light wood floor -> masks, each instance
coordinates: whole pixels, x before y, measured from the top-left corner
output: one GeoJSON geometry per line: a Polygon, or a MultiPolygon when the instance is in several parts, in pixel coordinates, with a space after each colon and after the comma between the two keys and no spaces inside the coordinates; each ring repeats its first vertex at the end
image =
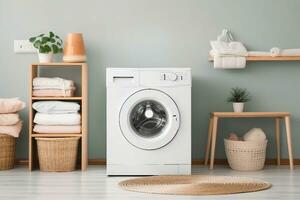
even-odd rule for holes
{"type": "Polygon", "coordinates": [[[300,199],[300,167],[296,167],[295,171],[290,171],[287,166],[276,167],[276,166],[267,167],[265,170],[257,172],[240,172],[231,170],[225,166],[218,166],[212,171],[203,166],[199,166],[193,167],[193,174],[208,174],[215,175],[244,176],[262,179],[273,184],[272,188],[268,190],[259,192],[221,196],[184,196],[156,195],[130,192],[121,190],[117,185],[119,181],[130,178],[131,177],[107,177],[105,173],[105,166],[89,166],[88,171],[84,172],[79,171],[64,173],[45,173],[38,171],[29,172],[24,166],[20,166],[15,169],[6,171],[0,171],[0,200],[18,199],[27,200],[62,200],[93,199],[97,200],[104,199],[118,199],[123,200],[148,199],[179,200],[200,199],[252,199],[300,199]]]}

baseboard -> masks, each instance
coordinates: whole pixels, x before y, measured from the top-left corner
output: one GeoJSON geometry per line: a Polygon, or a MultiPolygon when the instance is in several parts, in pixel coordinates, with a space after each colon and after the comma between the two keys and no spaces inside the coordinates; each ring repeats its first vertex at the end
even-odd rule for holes
{"type": "MultiPolygon", "coordinates": [[[[88,162],[89,165],[106,165],[106,160],[104,159],[90,159],[88,162]]],[[[217,165],[227,165],[227,159],[215,159],[214,163],[217,165]]],[[[192,165],[204,165],[204,160],[199,159],[196,159],[192,160],[192,165]]],[[[18,165],[28,165],[28,160],[24,160],[20,159],[16,161],[17,166],[18,165]]],[[[277,160],[275,159],[267,159],[266,162],[267,165],[275,165],[277,164],[277,160]]],[[[287,159],[281,159],[281,165],[289,165],[289,160],[287,159]]],[[[300,159],[294,159],[294,164],[296,165],[300,165],[300,159]]]]}

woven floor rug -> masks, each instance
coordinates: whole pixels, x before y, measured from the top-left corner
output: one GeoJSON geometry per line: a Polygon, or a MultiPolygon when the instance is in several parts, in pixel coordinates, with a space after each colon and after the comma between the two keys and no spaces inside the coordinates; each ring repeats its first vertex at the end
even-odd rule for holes
{"type": "Polygon", "coordinates": [[[142,178],[138,178],[126,180],[119,183],[119,186],[124,189],[130,191],[146,193],[160,194],[181,195],[215,195],[230,194],[252,192],[258,191],[265,190],[271,187],[271,184],[262,180],[244,177],[218,176],[194,175],[183,175],[181,176],[154,176],[142,178]]]}

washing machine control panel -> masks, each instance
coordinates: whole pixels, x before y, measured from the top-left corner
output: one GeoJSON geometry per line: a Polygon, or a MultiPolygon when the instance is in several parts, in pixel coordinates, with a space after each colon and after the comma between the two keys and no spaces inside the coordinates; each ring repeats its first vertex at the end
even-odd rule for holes
{"type": "Polygon", "coordinates": [[[191,77],[191,72],[190,68],[144,68],[138,69],[140,68],[128,68],[124,69],[120,68],[108,68],[107,73],[108,78],[107,79],[107,86],[110,87],[116,86],[121,87],[138,87],[136,86],[150,87],[167,86],[165,87],[180,86],[190,86],[192,78],[191,77]]]}

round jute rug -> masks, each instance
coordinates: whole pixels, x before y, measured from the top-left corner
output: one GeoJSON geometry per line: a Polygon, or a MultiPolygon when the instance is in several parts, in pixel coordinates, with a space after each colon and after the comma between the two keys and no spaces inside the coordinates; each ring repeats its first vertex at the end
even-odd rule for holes
{"type": "Polygon", "coordinates": [[[137,178],[123,181],[119,183],[119,186],[124,189],[130,191],[147,193],[160,194],[183,195],[213,195],[230,194],[252,192],[258,191],[265,190],[271,187],[270,183],[261,180],[250,178],[242,177],[220,176],[193,175],[192,175],[184,175],[180,176],[154,176],[142,178],[137,178]]]}

